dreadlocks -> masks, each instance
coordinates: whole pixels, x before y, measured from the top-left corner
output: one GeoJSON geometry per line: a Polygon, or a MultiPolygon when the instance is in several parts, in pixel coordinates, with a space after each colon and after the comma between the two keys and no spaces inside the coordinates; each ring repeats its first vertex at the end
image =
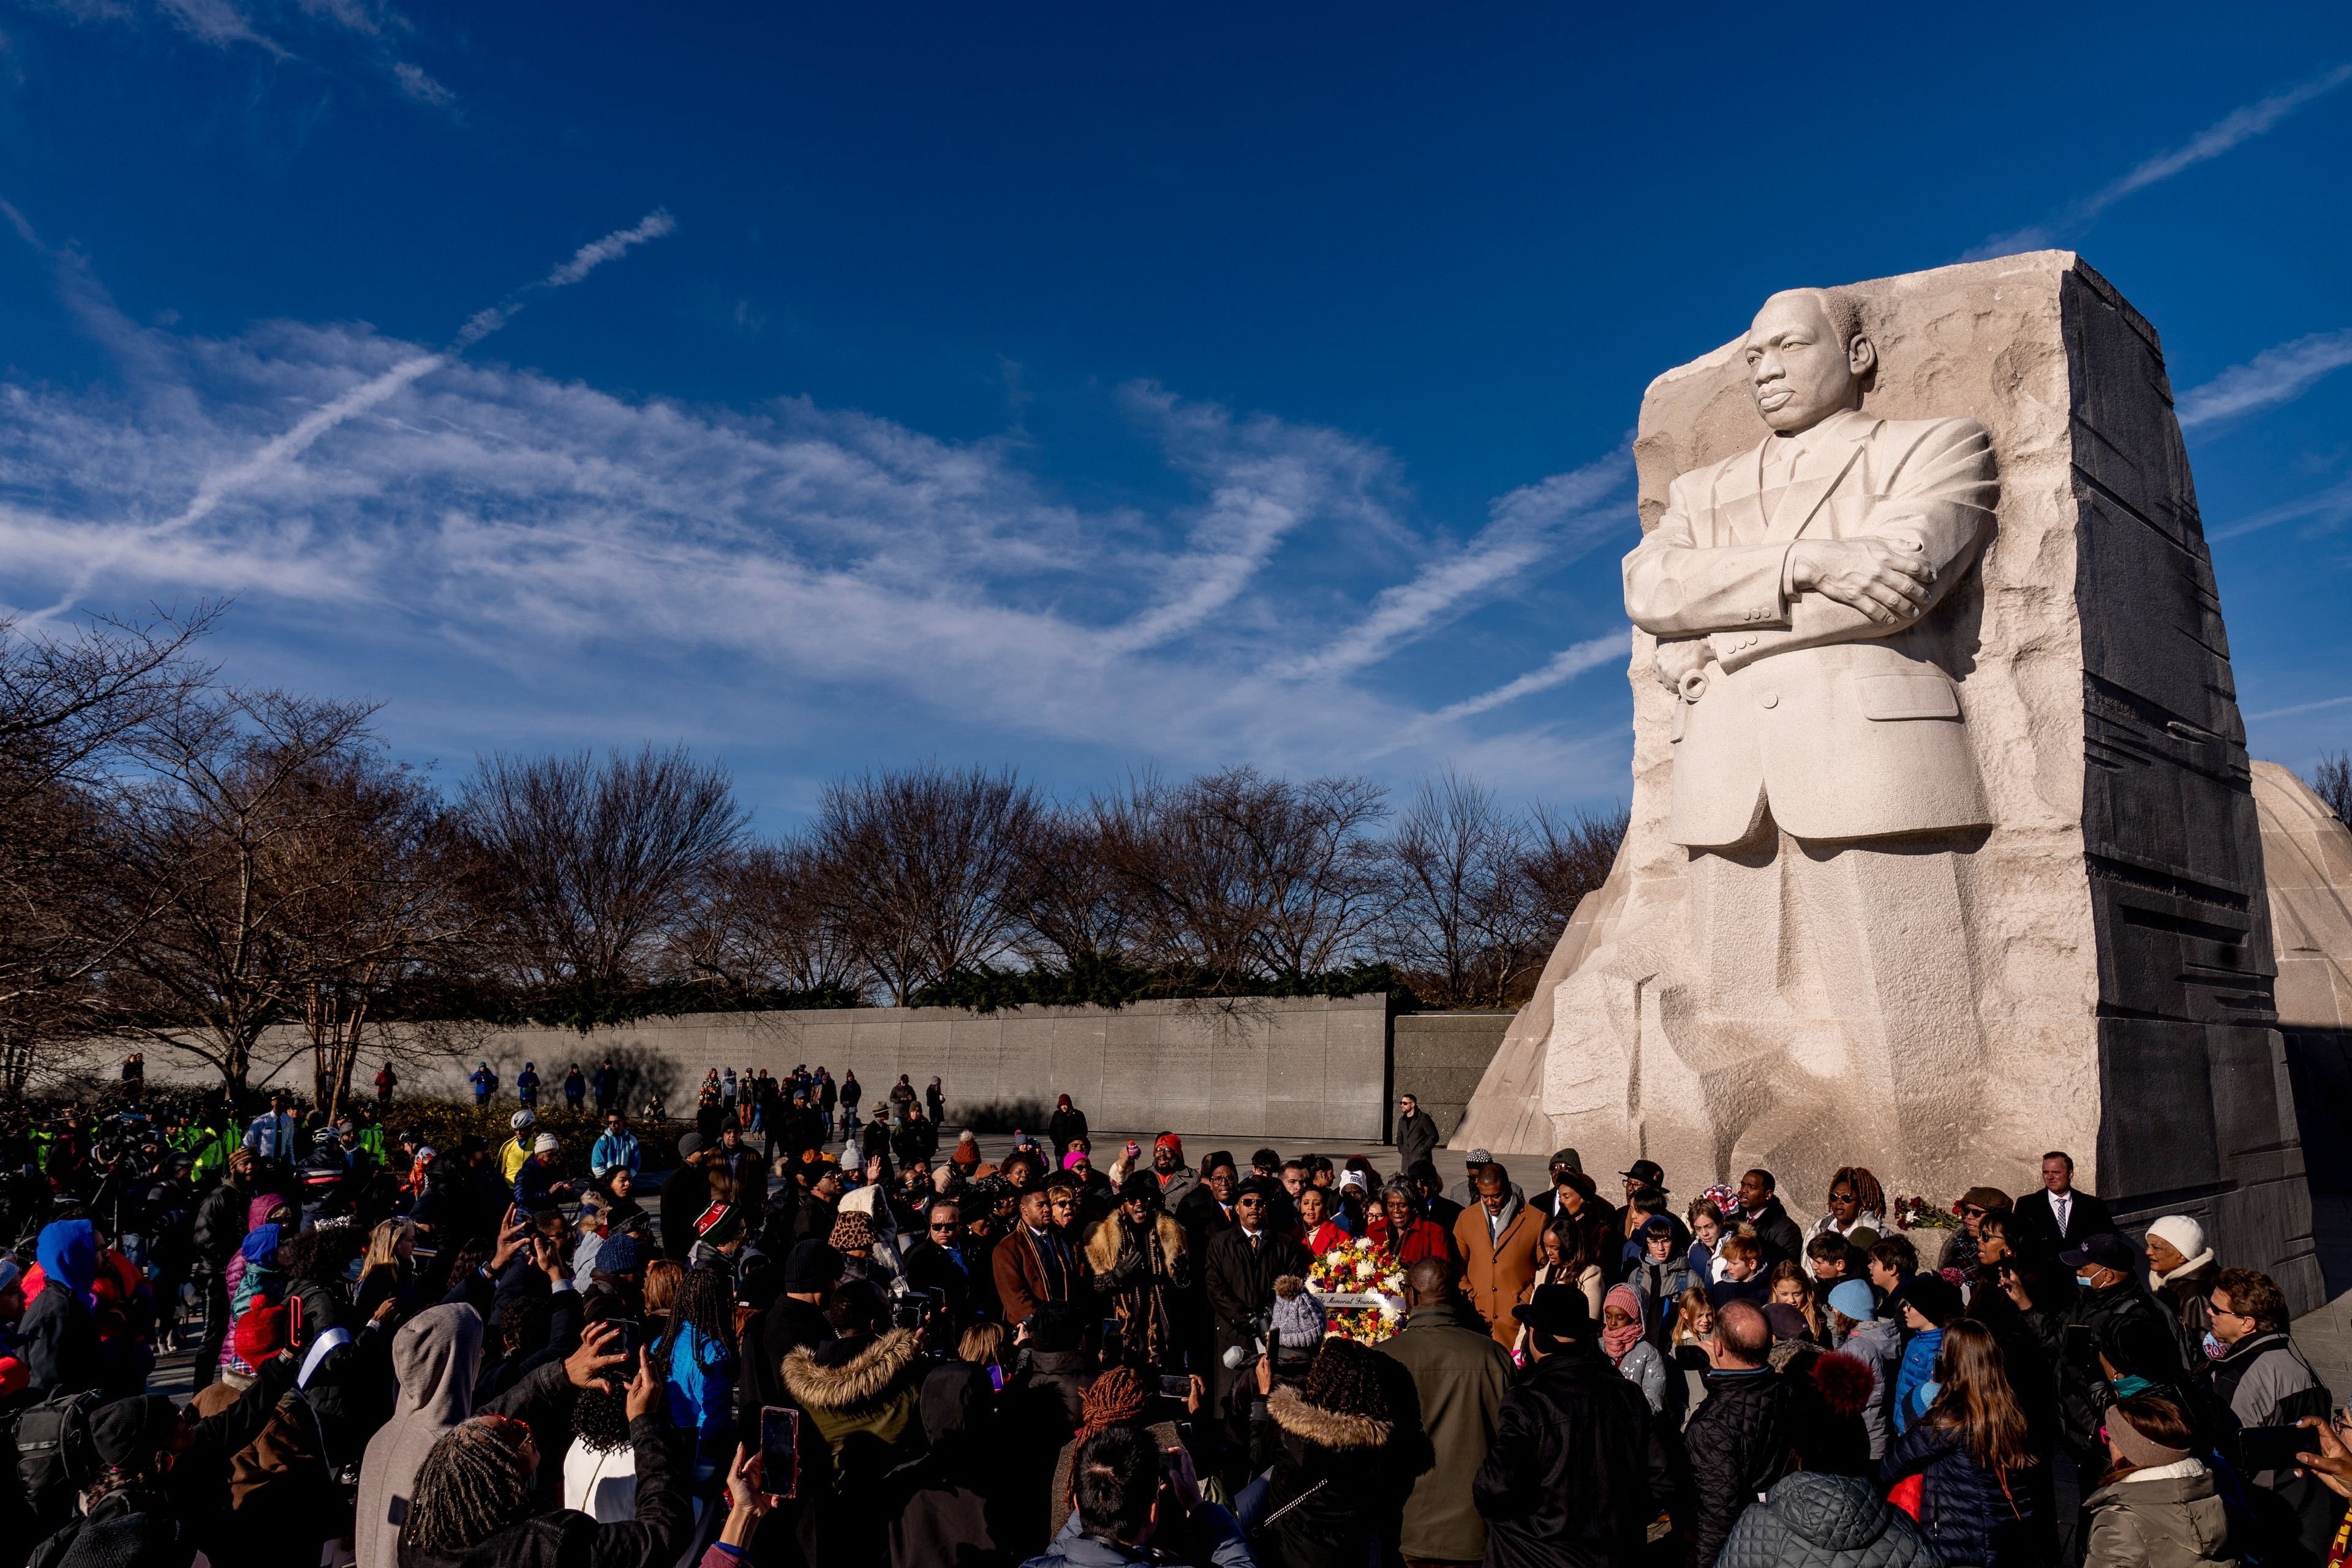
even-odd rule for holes
{"type": "Polygon", "coordinates": [[[528,1426],[506,1417],[481,1415],[469,1419],[441,1436],[417,1470],[413,1499],[399,1537],[402,1548],[450,1555],[469,1550],[502,1528],[523,1518],[528,1507],[529,1468],[524,1450],[530,1437],[528,1426]]]}
{"type": "Polygon", "coordinates": [[[655,1363],[667,1369],[682,1330],[692,1327],[709,1349],[706,1352],[732,1356],[737,1346],[734,1327],[734,1287],[730,1272],[724,1268],[701,1268],[687,1270],[672,1304],[668,1327],[656,1351],[655,1363]]]}

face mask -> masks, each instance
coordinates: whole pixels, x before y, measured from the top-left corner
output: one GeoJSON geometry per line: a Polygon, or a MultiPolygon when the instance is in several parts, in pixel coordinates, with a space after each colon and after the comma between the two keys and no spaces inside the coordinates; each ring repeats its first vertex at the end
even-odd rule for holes
{"type": "Polygon", "coordinates": [[[2209,1331],[2203,1336],[2202,1342],[2204,1352],[2209,1358],[2218,1359],[2226,1353],[2228,1347],[2209,1331]]]}
{"type": "Polygon", "coordinates": [[[2086,1289],[2095,1289],[2096,1285],[2095,1280],[2089,1277],[2078,1273],[2075,1277],[2075,1281],[2078,1285],[2086,1289]]]}

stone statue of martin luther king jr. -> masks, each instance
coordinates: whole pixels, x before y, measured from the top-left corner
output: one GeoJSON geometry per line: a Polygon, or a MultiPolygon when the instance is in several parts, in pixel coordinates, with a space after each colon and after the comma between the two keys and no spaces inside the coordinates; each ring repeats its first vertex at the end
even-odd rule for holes
{"type": "Polygon", "coordinates": [[[1964,858],[1991,818],[1969,739],[1945,603],[1992,535],[1997,494],[1994,457],[1985,427],[1966,416],[1902,421],[1874,417],[1864,406],[1877,355],[1852,300],[1809,289],[1773,295],[1756,317],[1742,353],[1766,433],[1755,447],[1674,479],[1663,518],[1622,564],[1628,616],[1658,638],[1655,675],[1675,691],[1669,838],[1690,851],[1690,938],[1697,967],[1674,1044],[1716,1101],[1745,1107],[1749,1124],[1716,1126],[1717,1150],[1759,1163],[1810,1137],[1822,1090],[1890,1112],[1886,1132],[1898,1140],[1948,1123],[1976,1084],[1982,1052],[1969,969],[1964,858]]]}

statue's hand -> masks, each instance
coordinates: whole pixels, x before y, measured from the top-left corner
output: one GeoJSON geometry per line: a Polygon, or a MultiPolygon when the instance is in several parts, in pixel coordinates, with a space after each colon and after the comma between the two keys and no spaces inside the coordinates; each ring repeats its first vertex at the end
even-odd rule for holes
{"type": "Polygon", "coordinates": [[[1686,673],[1703,668],[1710,656],[1710,647],[1705,637],[1674,640],[1661,640],[1654,655],[1653,666],[1655,678],[1671,690],[1679,690],[1681,681],[1686,673]]]}
{"type": "Polygon", "coordinates": [[[1854,608],[1879,625],[1897,625],[1916,616],[1927,602],[1936,573],[1915,542],[1868,539],[1801,541],[1790,547],[1790,572],[1791,585],[1800,592],[1816,592],[1854,608]]]}

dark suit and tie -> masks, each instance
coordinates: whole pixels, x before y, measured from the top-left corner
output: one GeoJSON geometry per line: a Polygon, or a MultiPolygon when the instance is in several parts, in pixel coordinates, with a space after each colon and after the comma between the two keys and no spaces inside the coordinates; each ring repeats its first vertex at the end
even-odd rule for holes
{"type": "Polygon", "coordinates": [[[2044,1188],[2019,1196],[2014,1205],[2015,1218],[2029,1238],[2043,1250],[2053,1252],[2078,1246],[2088,1236],[2116,1233],[2117,1226],[2107,1205],[2097,1196],[2077,1189],[2060,1199],[2044,1188]]]}
{"type": "Polygon", "coordinates": [[[1312,1259],[1301,1244],[1267,1227],[1252,1233],[1237,1224],[1214,1236],[1208,1245],[1203,1273],[1213,1328],[1213,1347],[1210,1378],[1214,1408],[1226,1413],[1231,1391],[1243,1377],[1255,1377],[1255,1356],[1246,1357],[1241,1369],[1227,1368],[1223,1352],[1234,1347],[1253,1348],[1257,1337],[1257,1319],[1271,1308],[1276,1279],[1286,1275],[1306,1276],[1312,1259]]]}

